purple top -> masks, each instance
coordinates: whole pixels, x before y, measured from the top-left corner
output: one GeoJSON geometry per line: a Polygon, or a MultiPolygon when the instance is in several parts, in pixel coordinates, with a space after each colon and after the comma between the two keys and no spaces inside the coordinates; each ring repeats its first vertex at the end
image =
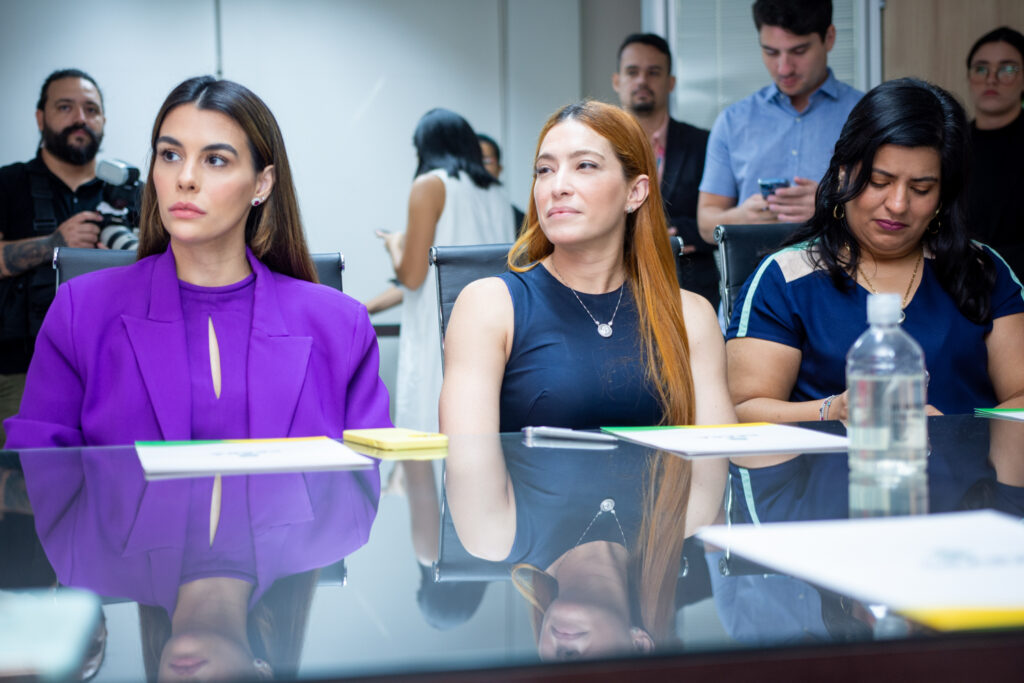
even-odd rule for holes
{"type": "Polygon", "coordinates": [[[242,580],[255,584],[257,580],[253,543],[253,536],[249,511],[250,502],[246,476],[224,476],[222,480],[222,493],[220,514],[213,545],[209,543],[210,520],[210,506],[214,479],[209,477],[189,480],[189,498],[180,584],[203,578],[216,577],[228,577],[242,580]]]}
{"type": "MultiPolygon", "coordinates": [[[[251,330],[255,276],[251,274],[239,282],[221,287],[202,287],[179,280],[192,390],[192,437],[196,439],[243,438],[249,433],[246,397],[246,351],[251,330]],[[221,387],[219,398],[213,384],[211,364],[210,335],[211,320],[219,351],[221,387]]],[[[210,518],[213,478],[191,480],[181,583],[209,577],[229,577],[256,583],[256,573],[251,524],[248,513],[249,500],[245,479],[238,477],[223,477],[221,511],[213,545],[209,541],[210,518]]]]}
{"type": "Polygon", "coordinates": [[[179,281],[191,382],[192,410],[192,439],[245,438],[249,432],[247,411],[246,351],[252,324],[252,311],[255,276],[251,275],[236,283],[221,287],[203,287],[179,281]],[[219,399],[213,385],[211,369],[210,332],[211,321],[219,350],[221,381],[221,391],[219,399]]]}

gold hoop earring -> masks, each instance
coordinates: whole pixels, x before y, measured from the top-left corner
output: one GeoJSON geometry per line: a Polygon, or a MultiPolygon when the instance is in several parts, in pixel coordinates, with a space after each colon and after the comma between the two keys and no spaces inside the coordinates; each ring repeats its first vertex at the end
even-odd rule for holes
{"type": "Polygon", "coordinates": [[[837,203],[833,209],[833,215],[836,220],[842,220],[845,216],[845,210],[842,205],[837,203]],[[843,209],[841,216],[839,212],[840,209],[843,209]]]}
{"type": "Polygon", "coordinates": [[[938,234],[941,228],[941,221],[938,217],[942,208],[941,201],[933,217],[933,224],[928,228],[927,233],[933,235],[938,234]]]}

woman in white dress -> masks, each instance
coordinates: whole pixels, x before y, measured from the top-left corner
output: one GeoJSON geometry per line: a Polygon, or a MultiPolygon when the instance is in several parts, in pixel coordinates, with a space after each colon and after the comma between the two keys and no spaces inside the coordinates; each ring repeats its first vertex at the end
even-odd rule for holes
{"type": "Polygon", "coordinates": [[[419,120],[413,139],[418,155],[418,167],[410,193],[406,233],[380,233],[393,262],[397,279],[404,291],[401,321],[395,413],[395,426],[431,431],[438,430],[438,401],[442,378],[436,289],[432,278],[428,282],[429,248],[435,244],[449,246],[512,242],[514,230],[510,202],[499,182],[484,169],[479,143],[472,127],[460,116],[446,109],[432,109],[419,120]]]}

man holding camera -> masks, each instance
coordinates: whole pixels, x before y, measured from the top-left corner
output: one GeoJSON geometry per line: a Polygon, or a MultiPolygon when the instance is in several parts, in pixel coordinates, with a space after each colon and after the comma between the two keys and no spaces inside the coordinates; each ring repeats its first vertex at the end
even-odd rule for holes
{"type": "Polygon", "coordinates": [[[835,78],[826,60],[835,40],[831,0],[757,0],[752,7],[764,64],[774,83],[723,110],[712,127],[698,202],[697,217],[701,238],[712,244],[716,225],[775,222],[803,222],[812,216],[817,182],[827,169],[835,143],[850,111],[863,94],[835,78]]]}
{"type": "MultiPolygon", "coordinates": [[[[103,136],[104,119],[102,97],[94,78],[76,68],[53,72],[43,83],[35,117],[42,137],[36,158],[26,163],[15,163],[0,169],[0,422],[17,412],[36,335],[55,292],[55,278],[50,264],[55,246],[97,247],[103,215],[94,211],[103,199],[104,182],[96,178],[96,154],[103,136]]],[[[6,440],[0,426],[0,445],[6,440]]]]}

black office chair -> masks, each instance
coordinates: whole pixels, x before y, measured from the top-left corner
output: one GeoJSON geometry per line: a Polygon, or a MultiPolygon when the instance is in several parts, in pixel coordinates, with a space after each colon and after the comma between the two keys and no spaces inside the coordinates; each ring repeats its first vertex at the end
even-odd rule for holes
{"type": "MultiPolygon", "coordinates": [[[[105,250],[86,248],[58,247],[54,249],[52,264],[56,274],[56,286],[81,274],[109,267],[128,265],[136,261],[136,252],[128,250],[105,250]]],[[[344,255],[339,252],[311,254],[320,283],[342,291],[342,274],[344,267],[344,255]]]]}
{"type": "Polygon", "coordinates": [[[444,356],[444,337],[451,311],[459,294],[466,285],[475,280],[496,275],[507,271],[507,258],[511,243],[463,246],[432,246],[429,252],[429,261],[435,268],[440,330],[440,345],[442,360],[444,356]]]}
{"type": "Polygon", "coordinates": [[[719,246],[720,292],[726,321],[730,320],[733,308],[743,285],[764,256],[775,251],[800,225],[793,223],[766,223],[764,224],[752,224],[720,225],[715,228],[714,237],[719,246]]]}
{"type": "Polygon", "coordinates": [[[502,581],[510,579],[511,563],[488,561],[473,556],[466,550],[458,537],[448,506],[446,494],[442,491],[438,556],[438,560],[433,563],[434,582],[479,581],[502,581]]]}
{"type": "MultiPolygon", "coordinates": [[[[466,285],[475,280],[496,275],[507,271],[507,256],[512,244],[491,244],[487,245],[455,246],[432,246],[429,253],[430,264],[435,266],[440,328],[440,345],[443,363],[444,351],[444,337],[451,311],[459,294],[466,285]]],[[[682,283],[683,257],[683,239],[677,235],[670,238],[676,263],[677,279],[682,283]]]]}

